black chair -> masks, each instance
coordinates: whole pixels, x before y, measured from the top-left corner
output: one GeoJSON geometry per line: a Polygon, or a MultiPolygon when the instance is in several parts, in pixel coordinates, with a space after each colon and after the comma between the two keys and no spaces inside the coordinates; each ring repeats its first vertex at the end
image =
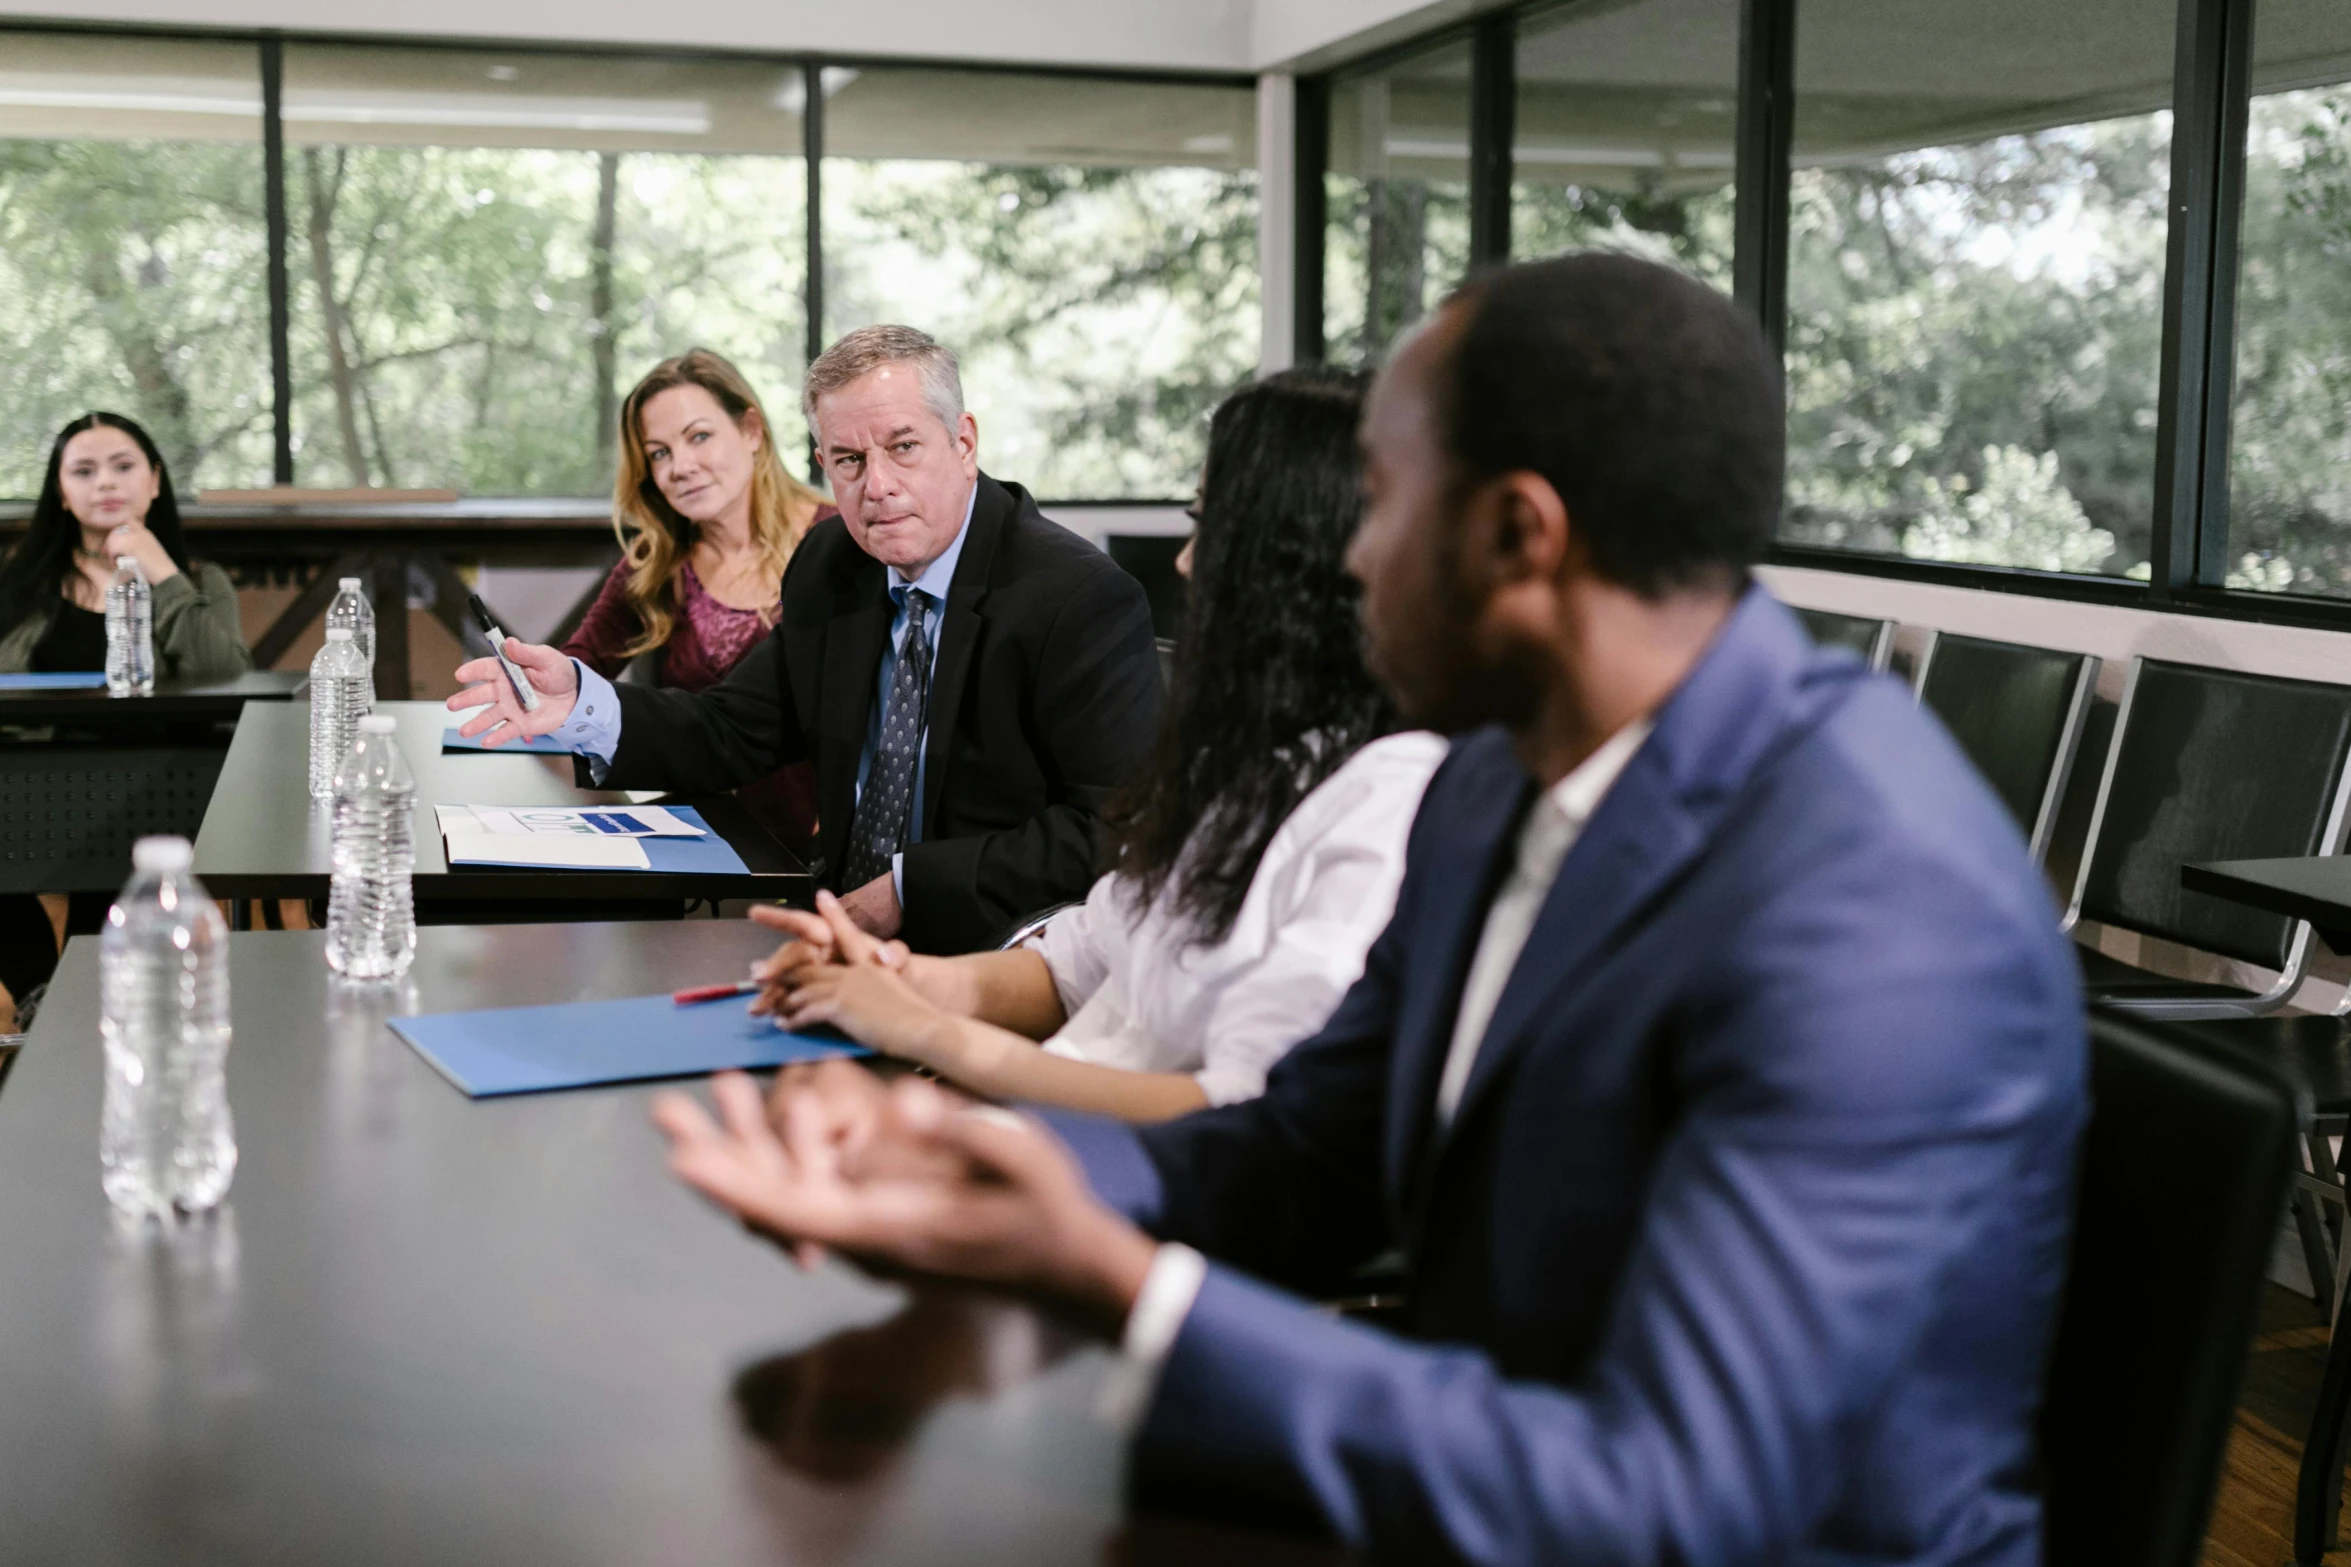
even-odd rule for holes
{"type": "Polygon", "coordinates": [[[1066,910],[1077,906],[1077,900],[1072,900],[1056,904],[1022,919],[1007,927],[986,950],[1007,951],[1017,948],[1041,933],[1054,917],[1066,910]]]}
{"type": "Polygon", "coordinates": [[[1157,637],[1172,638],[1180,632],[1184,608],[1184,583],[1174,564],[1188,540],[1186,536],[1106,534],[1102,545],[1113,561],[1143,584],[1157,637]]]}
{"type": "Polygon", "coordinates": [[[2351,1253],[2342,1243],[2346,1192],[2331,1141],[2351,1126],[2351,1027],[2340,1017],[2297,1015],[2197,1025],[2199,1032],[2268,1061],[2292,1086],[2300,1108],[2303,1155],[2294,1178],[2293,1218],[2318,1306],[2334,1327],[2317,1403],[2305,1441],[2295,1508],[2295,1562],[2315,1567],[2337,1540],[2344,1465],[2351,1456],[2351,1336],[2340,1331],[2351,1253]]]}
{"type": "Polygon", "coordinates": [[[2136,659],[2121,702],[2065,927],[2086,919],[2240,961],[2277,974],[2266,989],[2176,980],[2139,969],[2085,947],[2077,948],[2090,996],[2154,1017],[2181,1019],[2258,1016],[2284,1007],[2301,983],[2311,938],[2308,924],[2181,888],[2180,868],[2193,862],[2334,854],[2342,844],[2351,748],[2351,687],[2136,659]]]}
{"type": "Polygon", "coordinates": [[[2089,712],[2101,661],[2097,657],[1937,632],[1929,634],[1916,676],[1920,702],[1940,719],[2008,808],[2027,838],[2034,863],[2044,861],[2089,712]]]}
{"type": "Polygon", "coordinates": [[[2045,1560],[2053,1567],[2189,1567],[2197,1563],[2255,1327],[2270,1241],[2293,1168],[2297,1104],[2287,1084],[2259,1058],[2210,1035],[2094,1009],[2090,1020],[2092,1113],[2081,1153],[2076,1229],[2041,1421],[2045,1560]]]}
{"type": "Polygon", "coordinates": [[[1873,671],[1885,671],[1891,660],[1896,622],[1808,608],[1792,607],[1816,643],[1824,646],[1842,647],[1854,652],[1873,671]]]}

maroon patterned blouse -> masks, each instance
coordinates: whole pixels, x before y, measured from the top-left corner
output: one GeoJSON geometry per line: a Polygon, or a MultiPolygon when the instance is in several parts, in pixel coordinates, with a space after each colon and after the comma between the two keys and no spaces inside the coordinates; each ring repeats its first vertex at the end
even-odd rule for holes
{"type": "MultiPolygon", "coordinates": [[[[773,628],[777,604],[757,610],[737,609],[710,596],[690,564],[683,564],[676,580],[681,607],[668,641],[657,650],[654,667],[658,685],[697,693],[719,682],[773,628]]],[[[622,651],[642,633],[643,623],[628,598],[629,565],[625,560],[616,565],[581,624],[561,650],[608,679],[617,679],[630,660],[622,651]]],[[[814,841],[816,815],[814,770],[807,764],[796,764],[737,791],[756,817],[787,846],[804,852],[814,841]]],[[[811,522],[835,514],[828,505],[811,522]]]]}

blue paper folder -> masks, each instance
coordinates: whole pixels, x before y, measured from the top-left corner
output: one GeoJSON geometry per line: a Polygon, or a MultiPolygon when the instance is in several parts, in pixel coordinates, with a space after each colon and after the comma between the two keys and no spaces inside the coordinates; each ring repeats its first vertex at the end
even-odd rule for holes
{"type": "Polygon", "coordinates": [[[459,726],[451,725],[444,729],[441,747],[443,752],[470,752],[492,754],[513,752],[560,755],[569,754],[568,748],[552,735],[537,736],[525,741],[508,741],[494,748],[486,745],[481,738],[465,738],[460,735],[459,726]]]}
{"type": "Polygon", "coordinates": [[[747,1014],[747,998],[681,1006],[661,995],[618,1000],[482,1010],[390,1019],[391,1026],[454,1086],[475,1098],[768,1067],[831,1055],[861,1055],[867,1052],[837,1034],[793,1033],[778,1029],[770,1019],[747,1014]]]}
{"type": "Polygon", "coordinates": [[[65,672],[17,673],[0,675],[0,691],[103,689],[107,681],[103,671],[69,671],[65,672]]]}

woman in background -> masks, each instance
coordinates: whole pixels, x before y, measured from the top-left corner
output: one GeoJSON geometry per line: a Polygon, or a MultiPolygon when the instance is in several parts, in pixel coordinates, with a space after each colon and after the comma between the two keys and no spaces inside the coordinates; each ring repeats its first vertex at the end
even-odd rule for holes
{"type": "Polygon", "coordinates": [[[138,423],[118,414],[95,411],[67,425],[55,440],[41,492],[24,536],[0,565],[0,673],[103,671],[106,653],[104,601],[120,555],[135,557],[152,589],[152,635],[159,680],[226,681],[252,667],[241,633],[234,585],[221,567],[190,561],[171,480],[158,448],[138,423]]]}
{"type": "Polygon", "coordinates": [[[1395,716],[1361,661],[1355,589],[1342,564],[1359,515],[1360,378],[1320,370],[1283,372],[1233,394],[1214,414],[1195,534],[1179,564],[1191,582],[1168,704],[1151,766],[1108,816],[1118,841],[1112,870],[1027,947],[946,959],[917,956],[858,932],[823,893],[818,915],[757,907],[754,918],[798,936],[765,965],[760,1009],[792,1027],[831,1022],[867,1046],[927,1067],[977,1093],[1151,1120],[1256,1096],[1272,1063],[1328,1020],[1393,910],[1409,827],[1446,743],[1429,732],[1391,734],[1395,716]]]}
{"type": "MultiPolygon", "coordinates": [[[[653,654],[654,683],[696,692],[717,683],[774,627],[783,572],[801,536],[832,510],[820,494],[786,471],[758,396],[733,364],[708,349],[696,348],[659,364],[628,394],[620,410],[614,522],[624,554],[564,651],[610,680],[640,655],[653,654]]],[[[789,846],[803,847],[814,838],[814,769],[791,767],[739,791],[756,815],[789,846]]]]}
{"type": "MultiPolygon", "coordinates": [[[[200,681],[230,680],[252,666],[241,633],[235,589],[225,570],[189,559],[169,472],[155,443],[137,423],[116,413],[93,412],[68,424],[55,439],[41,491],[23,537],[0,565],[0,673],[102,671],[106,662],[105,594],[114,581],[117,556],[135,557],[153,590],[151,631],[158,679],[200,681]]],[[[54,971],[62,934],[95,932],[109,900],[104,894],[47,897],[0,895],[0,1031],[13,1031],[29,1019],[29,1004],[54,971]]]]}

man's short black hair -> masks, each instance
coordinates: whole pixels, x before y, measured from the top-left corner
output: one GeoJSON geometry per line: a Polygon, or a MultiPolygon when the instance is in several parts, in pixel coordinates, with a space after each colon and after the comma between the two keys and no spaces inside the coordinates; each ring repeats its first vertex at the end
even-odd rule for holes
{"type": "Polygon", "coordinates": [[[1464,319],[1440,383],[1445,441],[1462,474],[1474,481],[1521,469],[1540,474],[1555,488],[1602,577],[1651,599],[1680,588],[1732,586],[1742,581],[1774,532],[1781,502],[1785,437],[1784,396],[1778,364],[1755,321],[1726,296],[1667,267],[1621,254],[1585,253],[1501,268],[1469,281],[1453,301],[1464,319]]]}

